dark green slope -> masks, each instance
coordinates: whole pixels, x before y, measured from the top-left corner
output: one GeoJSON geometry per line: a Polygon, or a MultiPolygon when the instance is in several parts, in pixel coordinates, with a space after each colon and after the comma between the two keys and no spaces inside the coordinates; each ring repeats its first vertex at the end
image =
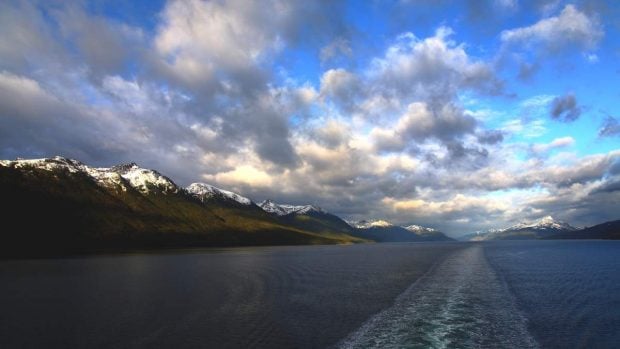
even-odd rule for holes
{"type": "Polygon", "coordinates": [[[294,213],[276,218],[285,224],[297,227],[301,229],[312,231],[322,235],[343,234],[353,234],[354,229],[345,222],[345,221],[338,217],[329,213],[323,212],[312,211],[304,214],[298,214],[294,213]]]}

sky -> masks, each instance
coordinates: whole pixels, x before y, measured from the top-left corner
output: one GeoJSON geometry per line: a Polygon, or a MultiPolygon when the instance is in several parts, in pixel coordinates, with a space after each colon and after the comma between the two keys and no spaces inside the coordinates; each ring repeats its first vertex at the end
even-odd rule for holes
{"type": "Polygon", "coordinates": [[[0,4],[0,159],[35,158],[63,155],[101,168],[132,161],[165,174],[180,185],[204,182],[237,192],[258,201],[269,199],[283,203],[317,205],[348,220],[385,219],[397,224],[417,224],[437,228],[452,235],[505,226],[550,215],[580,227],[620,218],[620,7],[614,1],[510,0],[480,1],[419,0],[381,1],[236,0],[138,1],[7,1],[0,4]]]}

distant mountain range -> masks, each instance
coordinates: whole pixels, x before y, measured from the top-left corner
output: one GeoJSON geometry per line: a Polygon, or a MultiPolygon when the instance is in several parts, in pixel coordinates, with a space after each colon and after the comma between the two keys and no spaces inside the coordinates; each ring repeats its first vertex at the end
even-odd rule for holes
{"type": "Polygon", "coordinates": [[[133,162],[109,168],[93,168],[76,160],[60,157],[43,159],[0,161],[0,198],[6,219],[18,228],[14,231],[6,229],[0,236],[0,255],[48,254],[83,252],[94,250],[213,246],[355,243],[359,242],[452,240],[441,233],[429,228],[415,226],[399,227],[386,223],[384,227],[373,226],[369,228],[349,224],[340,218],[314,205],[299,206],[280,204],[267,200],[259,204],[239,194],[204,183],[194,183],[186,188],[179,187],[170,179],[154,170],[141,168],[133,162]]]}
{"type": "Polygon", "coordinates": [[[441,232],[433,229],[416,225],[412,225],[404,227],[395,225],[383,220],[368,221],[364,220],[356,222],[349,222],[349,224],[357,229],[356,236],[362,237],[371,240],[381,242],[396,242],[435,241],[446,241],[453,240],[441,232]]]}
{"type": "Polygon", "coordinates": [[[620,221],[609,222],[586,228],[576,228],[565,222],[554,220],[551,216],[547,216],[537,221],[520,223],[503,229],[493,229],[482,232],[477,232],[463,236],[460,240],[471,241],[508,240],[539,239],[620,239],[620,221]]]}

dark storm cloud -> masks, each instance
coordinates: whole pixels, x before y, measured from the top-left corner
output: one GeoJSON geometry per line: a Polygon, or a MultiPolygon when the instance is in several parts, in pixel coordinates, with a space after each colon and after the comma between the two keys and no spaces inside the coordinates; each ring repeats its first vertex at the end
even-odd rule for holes
{"type": "Polygon", "coordinates": [[[609,168],[609,173],[612,175],[616,175],[620,174],[620,158],[615,160],[609,168]]]}
{"type": "Polygon", "coordinates": [[[609,193],[616,192],[620,191],[620,178],[616,178],[616,179],[608,181],[592,192],[595,193],[609,193]]]}
{"type": "Polygon", "coordinates": [[[563,96],[559,96],[554,99],[551,103],[550,110],[550,114],[553,119],[564,122],[570,122],[574,121],[579,118],[582,112],[582,107],[578,105],[576,98],[572,92],[563,96]]]}

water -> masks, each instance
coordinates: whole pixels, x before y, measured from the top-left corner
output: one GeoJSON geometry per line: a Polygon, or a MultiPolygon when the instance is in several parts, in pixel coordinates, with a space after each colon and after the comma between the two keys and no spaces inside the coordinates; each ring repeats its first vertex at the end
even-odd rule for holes
{"type": "Polygon", "coordinates": [[[620,241],[522,241],[518,242],[490,244],[485,250],[489,261],[503,277],[517,300],[517,304],[527,316],[530,331],[542,347],[551,348],[620,348],[620,241]]]}
{"type": "Polygon", "coordinates": [[[399,294],[434,264],[452,252],[464,248],[459,243],[412,243],[339,246],[310,246],[238,249],[190,253],[151,254],[57,259],[0,261],[0,348],[26,347],[35,348],[47,347],[114,348],[136,347],[212,348],[299,348],[326,347],[334,344],[363,324],[366,319],[390,305],[399,294]]]}
{"type": "Polygon", "coordinates": [[[258,248],[56,259],[0,261],[0,348],[24,347],[126,347],[305,348],[328,347],[357,348],[453,348],[620,347],[620,242],[600,241],[521,241],[489,243],[427,243],[258,248]]]}
{"type": "Polygon", "coordinates": [[[375,316],[343,342],[340,346],[344,348],[399,348],[404,346],[414,348],[482,347],[497,348],[534,348],[538,345],[527,329],[526,319],[516,306],[512,295],[487,262],[482,245],[475,245],[454,253],[414,284],[397,299],[394,305],[375,316]]]}

